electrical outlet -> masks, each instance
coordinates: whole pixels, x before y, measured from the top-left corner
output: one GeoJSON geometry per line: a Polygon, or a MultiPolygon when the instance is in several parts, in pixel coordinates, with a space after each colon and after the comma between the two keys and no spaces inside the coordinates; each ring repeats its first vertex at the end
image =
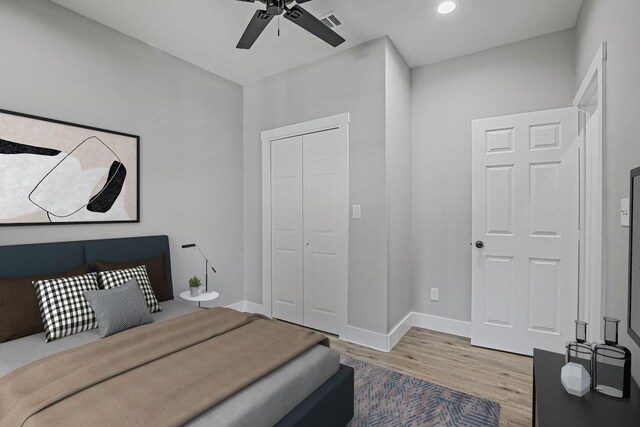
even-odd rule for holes
{"type": "Polygon", "coordinates": [[[439,301],[439,288],[431,288],[431,301],[439,301]]]}

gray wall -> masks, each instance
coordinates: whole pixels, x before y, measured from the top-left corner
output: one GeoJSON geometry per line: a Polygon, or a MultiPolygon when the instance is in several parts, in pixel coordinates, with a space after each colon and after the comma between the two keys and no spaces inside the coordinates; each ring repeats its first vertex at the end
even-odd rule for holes
{"type": "Polygon", "coordinates": [[[388,300],[389,310],[388,329],[395,327],[411,310],[411,141],[411,74],[408,66],[391,41],[387,39],[386,56],[386,95],[385,100],[386,108],[386,181],[388,228],[389,260],[388,300]]]}
{"type": "Polygon", "coordinates": [[[620,200],[629,196],[629,170],[640,165],[640,86],[637,81],[640,74],[640,55],[639,51],[640,31],[640,3],[636,0],[585,0],[576,29],[577,53],[576,81],[575,90],[579,86],[601,42],[608,41],[607,78],[605,164],[605,231],[606,235],[605,290],[605,311],[607,315],[621,319],[620,342],[633,351],[633,374],[636,381],[640,381],[640,349],[628,336],[626,329],[627,321],[628,279],[628,228],[621,227],[619,214],[620,200]]]}
{"type": "Polygon", "coordinates": [[[141,135],[141,223],[117,225],[66,225],[0,228],[0,245],[10,244],[158,234],[168,234],[170,238],[176,291],[186,290],[188,276],[204,274],[204,267],[195,251],[178,249],[181,243],[198,242],[220,272],[213,278],[213,285],[222,295],[219,304],[227,304],[243,299],[242,219],[242,88],[45,0],[3,0],[0,4],[0,50],[3,56],[0,71],[0,108],[141,135]]]}
{"type": "Polygon", "coordinates": [[[287,71],[244,87],[244,229],[245,285],[247,300],[262,304],[262,219],[261,196],[261,131],[341,113],[350,113],[350,204],[362,204],[362,219],[350,221],[348,320],[350,325],[381,333],[387,333],[388,323],[387,289],[388,267],[387,222],[385,192],[385,37],[344,51],[318,62],[287,71]]]}
{"type": "Polygon", "coordinates": [[[561,107],[571,105],[574,94],[574,34],[571,29],[412,70],[413,217],[412,270],[413,292],[412,299],[414,311],[470,322],[471,310],[471,120],[480,118],[561,107]],[[433,286],[440,289],[440,302],[430,302],[430,290],[433,286]]]}

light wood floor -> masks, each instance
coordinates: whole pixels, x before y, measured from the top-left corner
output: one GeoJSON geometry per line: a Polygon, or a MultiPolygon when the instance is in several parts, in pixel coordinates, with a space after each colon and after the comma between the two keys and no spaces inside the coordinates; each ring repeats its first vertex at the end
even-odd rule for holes
{"type": "Polygon", "coordinates": [[[385,353],[343,341],[334,336],[330,336],[331,346],[342,354],[450,388],[495,401],[501,405],[500,426],[531,426],[532,390],[532,358],[498,351],[472,347],[469,339],[431,331],[419,328],[412,328],[390,352],[385,353]]]}

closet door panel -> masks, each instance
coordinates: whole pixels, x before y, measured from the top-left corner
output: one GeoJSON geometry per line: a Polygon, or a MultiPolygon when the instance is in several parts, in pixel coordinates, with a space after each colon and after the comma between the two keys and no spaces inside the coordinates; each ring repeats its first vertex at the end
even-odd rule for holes
{"type": "Polygon", "coordinates": [[[303,189],[302,162],[302,136],[271,142],[272,198],[272,280],[273,316],[286,321],[303,324],[303,226],[302,193],[303,189]]]}
{"type": "Polygon", "coordinates": [[[340,333],[341,315],[344,311],[341,304],[346,303],[340,289],[346,289],[346,283],[342,283],[345,268],[343,248],[347,225],[348,207],[347,169],[348,165],[347,147],[344,143],[342,131],[337,129],[307,135],[303,137],[303,196],[304,262],[304,325],[336,334],[340,333]]]}

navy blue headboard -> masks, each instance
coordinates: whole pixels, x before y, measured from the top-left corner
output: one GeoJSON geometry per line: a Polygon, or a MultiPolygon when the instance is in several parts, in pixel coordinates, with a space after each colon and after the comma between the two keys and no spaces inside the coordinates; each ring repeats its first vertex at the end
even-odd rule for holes
{"type": "Polygon", "coordinates": [[[173,298],[173,293],[170,254],[168,235],[162,236],[151,236],[95,240],[4,246],[0,246],[0,278],[17,278],[51,274],[62,272],[98,261],[110,263],[115,263],[147,259],[166,253],[166,266],[167,282],[170,294],[173,298]]]}

